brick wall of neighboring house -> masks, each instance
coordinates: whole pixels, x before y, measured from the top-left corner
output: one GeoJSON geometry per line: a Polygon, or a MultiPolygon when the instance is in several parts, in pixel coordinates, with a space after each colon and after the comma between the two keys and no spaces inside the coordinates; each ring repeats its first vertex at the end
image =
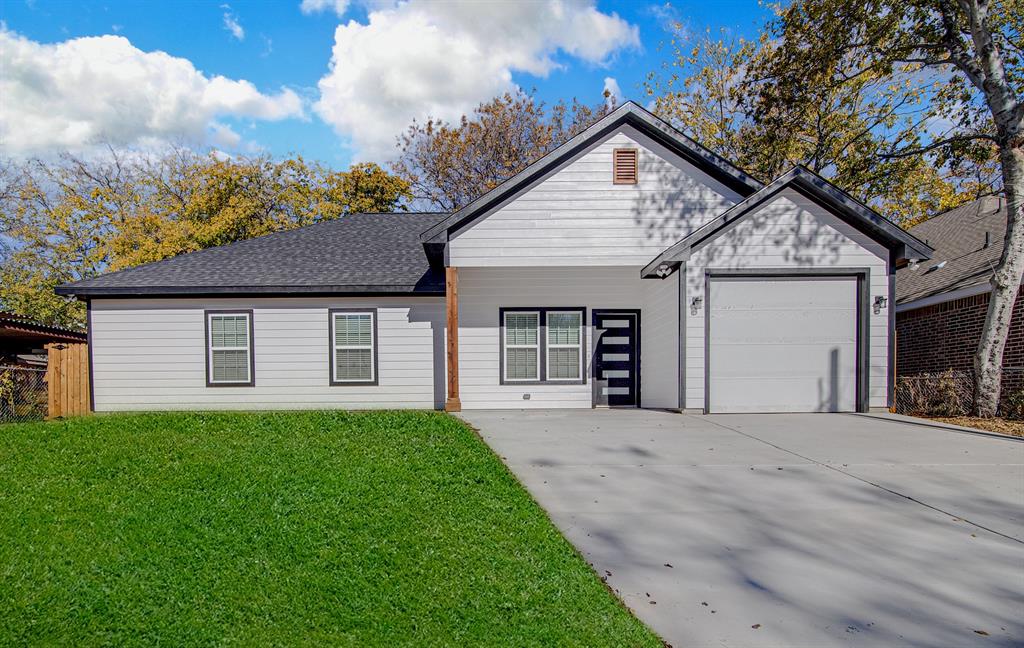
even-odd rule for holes
{"type": "MultiPolygon", "coordinates": [[[[904,375],[941,372],[950,368],[969,372],[973,370],[973,357],[981,334],[990,295],[986,293],[899,313],[896,317],[897,341],[897,374],[904,375]]],[[[1010,333],[1004,353],[1003,396],[1024,387],[1024,301],[1022,288],[1015,303],[1010,333]]]]}

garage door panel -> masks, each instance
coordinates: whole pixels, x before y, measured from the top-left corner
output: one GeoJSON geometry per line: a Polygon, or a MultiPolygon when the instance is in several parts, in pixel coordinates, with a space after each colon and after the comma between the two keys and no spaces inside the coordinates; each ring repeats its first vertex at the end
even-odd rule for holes
{"type": "Polygon", "coordinates": [[[720,277],[712,280],[716,287],[720,289],[727,285],[728,295],[733,299],[728,304],[719,302],[721,307],[737,310],[751,310],[760,300],[767,288],[772,290],[772,298],[770,303],[763,303],[763,307],[775,309],[815,307],[814,308],[834,307],[844,309],[856,304],[847,300],[844,287],[853,284],[855,293],[855,279],[851,277],[824,277],[809,279],[774,278],[776,279],[724,278],[720,277]]]}
{"type": "Polygon", "coordinates": [[[740,280],[712,278],[709,286],[708,395],[711,412],[850,411],[856,410],[857,314],[857,281],[855,277],[801,278],[745,278],[740,280]]]}
{"type": "Polygon", "coordinates": [[[744,395],[744,399],[726,409],[716,409],[712,408],[712,412],[817,412],[852,411],[853,407],[850,402],[843,402],[841,394],[845,391],[855,390],[854,380],[850,378],[843,378],[835,385],[825,385],[818,376],[811,382],[804,378],[782,377],[774,377],[769,381],[759,378],[727,378],[725,388],[735,393],[744,395]]]}
{"type": "Polygon", "coordinates": [[[713,376],[717,378],[748,376],[752,378],[803,377],[811,378],[854,375],[856,368],[853,343],[846,345],[754,345],[715,346],[711,351],[716,370],[713,376]]]}
{"type": "Polygon", "coordinates": [[[729,344],[766,344],[823,345],[837,342],[851,344],[855,343],[856,335],[855,330],[845,337],[839,332],[845,329],[848,323],[856,320],[856,310],[852,310],[839,313],[821,313],[817,318],[813,312],[795,313],[786,317],[757,317],[755,313],[748,317],[721,316],[718,312],[712,315],[710,325],[715,328],[718,340],[729,340],[729,344]]]}

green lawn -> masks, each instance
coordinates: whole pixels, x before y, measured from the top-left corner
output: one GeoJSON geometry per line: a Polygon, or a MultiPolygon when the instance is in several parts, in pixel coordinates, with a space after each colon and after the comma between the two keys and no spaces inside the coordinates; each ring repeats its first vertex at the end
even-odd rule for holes
{"type": "Polygon", "coordinates": [[[0,426],[0,645],[208,645],[212,644],[313,645],[516,645],[657,646],[660,641],[621,606],[475,433],[456,419],[437,413],[265,413],[100,415],[71,421],[0,426]]]}

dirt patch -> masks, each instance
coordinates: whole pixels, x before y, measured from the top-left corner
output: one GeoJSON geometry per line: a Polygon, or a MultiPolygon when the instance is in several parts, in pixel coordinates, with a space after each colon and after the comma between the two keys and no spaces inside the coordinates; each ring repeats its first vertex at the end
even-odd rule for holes
{"type": "Polygon", "coordinates": [[[1010,420],[1003,418],[989,418],[991,419],[964,416],[962,417],[930,417],[930,420],[955,425],[1015,436],[1024,437],[1024,421],[1014,420],[1010,420]]]}

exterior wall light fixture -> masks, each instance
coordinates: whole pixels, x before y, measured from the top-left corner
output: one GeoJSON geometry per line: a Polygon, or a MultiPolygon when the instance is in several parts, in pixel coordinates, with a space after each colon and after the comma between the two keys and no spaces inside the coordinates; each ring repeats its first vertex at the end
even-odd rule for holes
{"type": "Polygon", "coordinates": [[[696,316],[702,305],[703,300],[701,296],[697,296],[692,298],[690,306],[690,313],[692,316],[696,316]]]}

